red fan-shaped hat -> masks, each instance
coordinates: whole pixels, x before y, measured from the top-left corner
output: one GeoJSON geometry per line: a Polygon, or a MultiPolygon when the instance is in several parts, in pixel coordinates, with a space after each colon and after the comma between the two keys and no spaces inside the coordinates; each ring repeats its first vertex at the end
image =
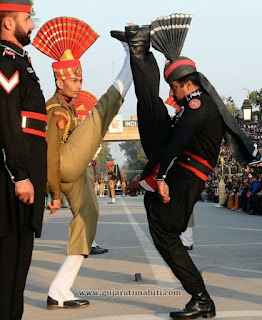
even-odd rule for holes
{"type": "Polygon", "coordinates": [[[32,43],[38,50],[57,61],[52,64],[52,65],[56,79],[60,79],[65,80],[77,76],[82,77],[82,69],[79,59],[90,46],[96,41],[99,36],[88,24],[78,19],[70,17],[58,17],[47,22],[41,27],[32,43]]]}
{"type": "Polygon", "coordinates": [[[93,110],[93,109],[97,103],[98,100],[97,99],[94,95],[89,92],[82,90],[81,90],[78,98],[72,100],[73,105],[74,104],[76,112],[78,116],[79,123],[81,123],[85,118],[89,116],[89,112],[93,110]]]}
{"type": "Polygon", "coordinates": [[[172,96],[168,96],[170,97],[164,102],[167,104],[175,108],[176,112],[176,113],[180,111],[181,108],[176,102],[172,96]]]}

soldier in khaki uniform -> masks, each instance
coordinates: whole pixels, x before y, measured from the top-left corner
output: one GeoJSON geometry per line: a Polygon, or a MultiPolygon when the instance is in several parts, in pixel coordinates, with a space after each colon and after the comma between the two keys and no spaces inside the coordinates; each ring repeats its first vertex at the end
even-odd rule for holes
{"type": "Polygon", "coordinates": [[[94,181],[95,185],[94,186],[95,194],[97,197],[99,188],[99,183],[97,179],[97,173],[95,172],[94,177],[94,181]]]}
{"type": "Polygon", "coordinates": [[[114,164],[114,162],[108,162],[107,164],[108,170],[108,174],[107,176],[108,180],[107,185],[108,197],[110,198],[110,202],[109,200],[108,204],[112,204],[115,203],[115,185],[118,180],[118,176],[113,172],[114,164]]]}
{"type": "MultiPolygon", "coordinates": [[[[86,211],[89,212],[93,212],[93,215],[99,216],[99,208],[97,199],[96,178],[96,159],[102,149],[102,145],[100,145],[97,151],[92,160],[89,164],[86,170],[86,174],[87,178],[86,179],[87,189],[89,194],[87,195],[88,199],[86,211]]],[[[98,101],[94,95],[89,92],[82,90],[81,91],[78,98],[72,101],[75,107],[78,120],[78,125],[80,125],[89,115],[96,105],[98,101]]],[[[102,248],[98,245],[94,238],[89,254],[103,254],[109,251],[108,249],[102,248]]]]}
{"type": "Polygon", "coordinates": [[[106,197],[104,196],[105,184],[105,180],[103,172],[102,171],[100,175],[99,186],[99,195],[100,199],[102,197],[106,197]]]}
{"type": "MultiPolygon", "coordinates": [[[[87,166],[93,158],[106,132],[109,125],[121,106],[124,97],[132,81],[129,62],[130,58],[126,57],[123,68],[114,83],[100,99],[90,115],[78,127],[76,112],[71,98],[78,98],[82,85],[82,70],[80,62],[75,56],[79,58],[83,53],[79,56],[79,50],[81,51],[84,44],[93,42],[97,37],[96,33],[86,24],[74,18],[57,18],[57,25],[62,27],[59,45],[56,49],[63,47],[62,42],[70,47],[64,52],[60,52],[60,60],[52,64],[56,81],[57,90],[54,96],[47,102],[48,122],[47,140],[48,144],[48,190],[53,198],[49,206],[52,214],[60,208],[60,197],[61,191],[65,194],[74,217],[69,225],[69,237],[67,249],[67,256],[51,285],[49,289],[47,304],[48,309],[63,308],[74,308],[86,306],[90,303],[86,300],[78,300],[70,290],[84,258],[88,256],[95,236],[98,216],[96,210],[89,210],[89,203],[91,194],[88,189],[87,176],[87,166]],[[76,34],[75,30],[70,36],[72,25],[78,25],[81,24],[81,31],[88,27],[84,35],[88,38],[77,47],[76,42],[71,48],[68,38],[75,38],[76,34]],[[68,19],[68,24],[58,22],[62,19],[68,19]],[[61,35],[67,30],[67,39],[61,35]]],[[[42,35],[46,34],[47,27],[43,26],[39,31],[33,44],[42,52],[48,55],[54,50],[56,43],[51,47],[48,39],[42,42],[42,35]]],[[[49,32],[53,32],[51,26],[49,32]]]]}
{"type": "Polygon", "coordinates": [[[121,184],[122,192],[122,196],[125,196],[126,191],[127,181],[125,174],[124,170],[123,172],[122,170],[122,177],[121,184]]]}

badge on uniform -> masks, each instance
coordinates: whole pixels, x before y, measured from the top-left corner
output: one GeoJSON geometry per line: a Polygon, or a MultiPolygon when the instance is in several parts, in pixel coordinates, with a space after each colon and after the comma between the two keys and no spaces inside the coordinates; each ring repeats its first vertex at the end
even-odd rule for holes
{"type": "Polygon", "coordinates": [[[34,70],[30,67],[28,67],[27,70],[30,74],[34,73],[34,70]]]}
{"type": "Polygon", "coordinates": [[[66,124],[65,120],[61,119],[60,118],[57,122],[57,126],[60,130],[64,130],[66,126],[66,124]]]}
{"type": "Polygon", "coordinates": [[[0,84],[5,91],[9,94],[19,83],[20,81],[19,73],[17,70],[13,75],[13,76],[8,79],[1,71],[0,74],[0,84]]]}
{"type": "Polygon", "coordinates": [[[192,99],[189,103],[189,107],[192,109],[198,109],[201,105],[201,101],[198,99],[192,99]]]}

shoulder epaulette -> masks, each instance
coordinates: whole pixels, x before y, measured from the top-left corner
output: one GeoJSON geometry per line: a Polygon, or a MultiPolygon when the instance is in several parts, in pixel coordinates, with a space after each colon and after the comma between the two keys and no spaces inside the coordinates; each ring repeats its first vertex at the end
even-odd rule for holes
{"type": "Polygon", "coordinates": [[[58,107],[63,107],[59,104],[50,104],[52,105],[48,105],[46,108],[47,112],[48,111],[53,108],[58,107]]]}
{"type": "Polygon", "coordinates": [[[61,111],[54,111],[53,114],[55,116],[63,116],[68,123],[69,119],[68,115],[61,111]]]}

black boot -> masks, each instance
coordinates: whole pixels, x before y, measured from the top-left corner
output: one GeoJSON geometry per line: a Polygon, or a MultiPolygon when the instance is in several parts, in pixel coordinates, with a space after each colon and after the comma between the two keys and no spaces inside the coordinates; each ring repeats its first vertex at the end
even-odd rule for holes
{"type": "Polygon", "coordinates": [[[113,29],[110,33],[112,37],[122,42],[127,42],[126,40],[125,33],[124,31],[114,30],[113,29]]]}
{"type": "Polygon", "coordinates": [[[197,319],[198,317],[209,318],[215,317],[216,313],[215,306],[213,301],[210,297],[206,290],[205,291],[195,296],[192,296],[191,300],[188,302],[183,310],[175,310],[170,313],[170,318],[177,319],[197,319]]]}
{"type": "Polygon", "coordinates": [[[150,40],[150,25],[147,25],[140,27],[137,25],[132,25],[125,27],[125,36],[128,43],[130,49],[130,53],[134,55],[139,58],[145,58],[148,54],[149,56],[150,40]]]}

